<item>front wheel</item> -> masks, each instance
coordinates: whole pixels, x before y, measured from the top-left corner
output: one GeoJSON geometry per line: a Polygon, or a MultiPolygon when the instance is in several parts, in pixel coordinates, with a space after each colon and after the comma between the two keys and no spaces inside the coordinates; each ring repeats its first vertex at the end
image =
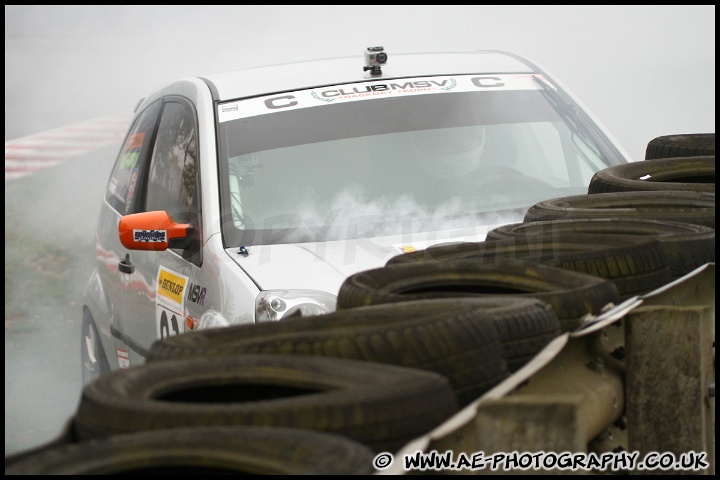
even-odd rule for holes
{"type": "Polygon", "coordinates": [[[89,311],[84,309],[81,334],[81,370],[83,385],[87,385],[102,375],[107,374],[110,370],[109,366],[96,325],[89,311]]]}

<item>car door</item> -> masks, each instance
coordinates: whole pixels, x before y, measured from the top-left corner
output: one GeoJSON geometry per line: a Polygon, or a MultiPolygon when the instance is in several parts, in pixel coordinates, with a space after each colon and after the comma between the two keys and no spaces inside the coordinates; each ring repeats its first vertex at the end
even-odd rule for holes
{"type": "MultiPolygon", "coordinates": [[[[92,294],[95,306],[92,312],[100,330],[109,330],[112,336],[110,343],[104,341],[109,365],[113,369],[118,367],[123,368],[128,366],[128,344],[133,342],[125,336],[123,329],[126,315],[124,305],[128,300],[127,290],[135,280],[142,277],[134,274],[134,267],[130,258],[131,253],[121,244],[118,234],[118,222],[122,216],[136,212],[138,208],[138,186],[146,176],[148,160],[152,152],[152,146],[163,101],[156,101],[137,113],[122,148],[119,153],[107,186],[105,197],[98,219],[96,241],[97,269],[99,280],[92,294]]],[[[145,288],[145,296],[154,296],[148,284],[145,288]]],[[[142,288],[136,284],[132,286],[136,292],[142,288]]]]}
{"type": "Polygon", "coordinates": [[[180,97],[166,97],[163,101],[158,126],[144,180],[138,183],[138,194],[136,212],[165,210],[175,222],[193,224],[195,237],[188,248],[162,251],[150,251],[134,250],[127,253],[127,260],[134,268],[127,279],[127,287],[123,289],[122,310],[122,328],[126,345],[129,364],[142,363],[149,348],[155,340],[186,332],[186,307],[187,292],[193,272],[202,263],[200,235],[197,127],[195,110],[190,102],[180,97]]]}

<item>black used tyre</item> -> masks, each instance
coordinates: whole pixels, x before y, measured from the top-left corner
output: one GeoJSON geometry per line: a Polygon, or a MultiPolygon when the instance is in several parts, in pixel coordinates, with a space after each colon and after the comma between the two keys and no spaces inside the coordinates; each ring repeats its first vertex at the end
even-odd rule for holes
{"type": "Polygon", "coordinates": [[[694,133],[692,134],[680,134],[661,136],[655,138],[648,142],[646,149],[645,160],[665,158],[715,155],[715,133],[694,133]]]}
{"type": "Polygon", "coordinates": [[[588,314],[598,315],[607,304],[618,304],[621,299],[617,288],[614,283],[600,277],[520,259],[502,258],[491,264],[469,259],[445,262],[413,262],[390,265],[357,273],[346,278],[339,290],[337,301],[338,310],[376,304],[391,303],[432,298],[484,297],[496,295],[537,298],[549,304],[557,314],[563,331],[571,331],[580,327],[582,317],[588,314]]]}
{"type": "MultiPolygon", "coordinates": [[[[280,353],[297,352],[349,357],[439,371],[440,367],[434,359],[419,366],[419,356],[443,356],[433,344],[439,339],[464,333],[468,337],[461,339],[461,345],[473,340],[471,350],[479,348],[478,334],[472,332],[479,327],[484,335],[495,336],[473,323],[488,323],[496,326],[508,371],[513,372],[532,358],[550,341],[561,333],[559,319],[549,305],[537,299],[495,296],[484,298],[452,298],[430,299],[364,306],[338,311],[320,316],[297,318],[287,322],[232,326],[221,330],[208,330],[189,335],[169,337],[155,343],[150,350],[147,361],[169,358],[182,358],[198,355],[219,355],[234,351],[236,343],[243,350],[269,344],[280,353]],[[315,341],[316,333],[333,338],[334,342],[346,344],[342,349],[315,341]],[[452,331],[434,333],[424,326],[438,321],[448,324],[444,328],[452,331]],[[382,338],[392,350],[379,351],[376,342],[382,338]],[[350,346],[364,347],[362,343],[373,340],[373,348],[346,348],[350,346]],[[394,330],[402,327],[402,336],[395,337],[394,330]],[[400,349],[398,342],[410,346],[412,350],[400,349]]],[[[485,370],[488,386],[504,375],[494,344],[488,343],[482,347],[482,358],[475,360],[473,368],[485,370]]],[[[448,342],[440,347],[458,349],[460,345],[448,342]]],[[[467,377],[461,382],[468,383],[467,377]]]]}
{"type": "Polygon", "coordinates": [[[222,337],[212,330],[198,332],[192,335],[175,336],[156,342],[149,351],[148,361],[201,355],[212,356],[254,353],[298,353],[338,357],[392,364],[434,371],[448,378],[461,406],[466,405],[506,378],[508,374],[526,363],[561,332],[558,317],[549,305],[536,299],[494,298],[433,299],[367,306],[329,313],[320,317],[307,317],[255,325],[241,325],[225,328],[222,337]]]}
{"type": "Polygon", "coordinates": [[[635,162],[607,167],[595,173],[589,183],[588,194],[633,191],[678,190],[686,190],[700,192],[715,192],[715,165],[714,156],[679,157],[658,159],[651,162],[635,162]]]}
{"type": "Polygon", "coordinates": [[[567,219],[508,224],[494,228],[487,233],[486,240],[522,239],[532,236],[540,236],[551,239],[561,234],[626,235],[651,236],[661,243],[669,265],[672,279],[681,277],[707,263],[715,262],[715,229],[706,226],[688,223],[636,218],[585,218],[583,219],[567,219]]]}
{"type": "Polygon", "coordinates": [[[139,432],[118,435],[54,447],[5,465],[5,475],[155,475],[252,474],[256,475],[313,474],[368,475],[374,473],[373,462],[374,453],[368,447],[341,435],[293,428],[245,426],[215,426],[139,432]]]}
{"type": "Polygon", "coordinates": [[[472,259],[485,263],[492,263],[501,258],[519,258],[601,277],[611,281],[616,285],[621,298],[628,298],[635,295],[645,294],[666,284],[671,280],[671,273],[663,247],[657,239],[650,237],[635,237],[623,235],[602,235],[562,233],[552,237],[534,236],[477,242],[468,242],[430,247],[424,250],[399,255],[390,259],[387,264],[404,263],[421,260],[450,261],[462,259],[472,259]]]}
{"type": "Polygon", "coordinates": [[[205,358],[193,358],[151,363],[112,372],[84,387],[74,421],[74,432],[79,441],[132,432],[203,426],[261,426],[300,428],[344,435],[369,447],[374,451],[395,451],[410,440],[434,428],[457,411],[457,402],[448,380],[437,373],[399,366],[311,355],[268,355],[263,354],[205,358]]]}
{"type": "Polygon", "coordinates": [[[691,223],[715,228],[715,194],[706,192],[680,191],[632,191],[568,196],[545,200],[532,205],[527,211],[523,219],[524,223],[530,222],[574,218],[641,218],[691,223]]]}

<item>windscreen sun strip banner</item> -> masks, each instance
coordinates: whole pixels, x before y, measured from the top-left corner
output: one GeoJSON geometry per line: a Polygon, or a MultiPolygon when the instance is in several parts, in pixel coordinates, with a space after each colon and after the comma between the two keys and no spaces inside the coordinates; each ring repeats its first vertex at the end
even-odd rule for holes
{"type": "Polygon", "coordinates": [[[333,104],[367,100],[379,98],[463,92],[503,90],[539,90],[543,88],[533,77],[541,77],[546,84],[551,83],[539,74],[503,74],[499,75],[469,75],[426,77],[371,81],[346,84],[283,93],[224,103],[218,106],[219,123],[282,111],[301,109],[333,104]]]}

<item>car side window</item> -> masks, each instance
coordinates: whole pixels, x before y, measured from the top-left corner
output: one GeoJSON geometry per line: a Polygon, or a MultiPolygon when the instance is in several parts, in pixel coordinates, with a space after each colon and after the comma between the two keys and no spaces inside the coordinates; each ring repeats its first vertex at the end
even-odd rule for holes
{"type": "MultiPolygon", "coordinates": [[[[176,223],[191,223],[195,227],[196,237],[199,233],[199,192],[197,150],[197,130],[194,112],[190,105],[183,101],[165,101],[150,162],[145,201],[145,211],[165,210],[176,223]]],[[[188,251],[178,250],[185,258],[189,255],[188,251]]],[[[194,251],[191,245],[189,251],[194,251]]]]}
{"type": "Polygon", "coordinates": [[[105,197],[109,204],[122,215],[135,213],[136,198],[138,194],[138,184],[141,180],[146,159],[149,154],[158,115],[162,102],[158,101],[149,106],[136,119],[131,128],[115,164],[114,169],[110,177],[105,197]]]}

